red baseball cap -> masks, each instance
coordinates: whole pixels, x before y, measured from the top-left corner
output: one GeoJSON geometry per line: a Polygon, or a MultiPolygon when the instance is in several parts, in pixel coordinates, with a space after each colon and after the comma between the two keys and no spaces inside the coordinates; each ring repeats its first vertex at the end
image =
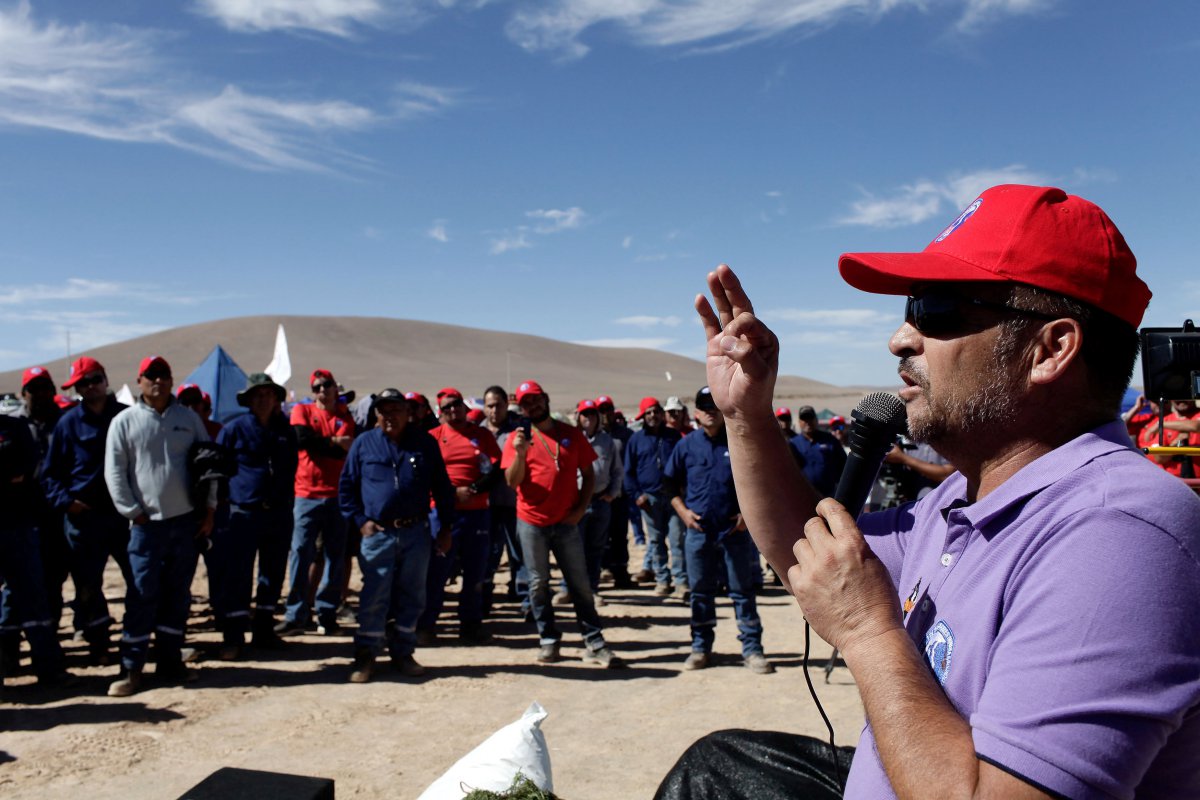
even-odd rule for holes
{"type": "Polygon", "coordinates": [[[518,405],[526,397],[532,395],[545,395],[546,393],[536,381],[528,380],[519,384],[516,393],[516,398],[518,405]]]}
{"type": "Polygon", "coordinates": [[[317,382],[318,378],[333,384],[337,384],[331,372],[325,369],[316,369],[311,373],[309,384],[310,387],[317,382]]]}
{"type": "Polygon", "coordinates": [[[77,401],[60,394],[55,394],[54,399],[55,402],[58,407],[63,410],[68,410],[76,405],[77,401]]]}
{"type": "Polygon", "coordinates": [[[105,368],[96,360],[90,357],[84,356],[78,359],[71,365],[67,381],[62,384],[61,388],[68,388],[74,385],[83,376],[97,372],[106,373],[105,368]]]}
{"type": "Polygon", "coordinates": [[[450,398],[463,401],[463,396],[460,391],[452,387],[447,387],[438,391],[436,396],[439,406],[444,398],[450,398]]]}
{"type": "Polygon", "coordinates": [[[420,405],[429,405],[427,399],[420,393],[413,391],[409,391],[404,394],[405,399],[420,405]]]}
{"type": "Polygon", "coordinates": [[[844,417],[839,415],[835,415],[829,419],[828,424],[830,428],[837,426],[845,427],[846,421],[844,417]]]}
{"type": "Polygon", "coordinates": [[[646,412],[657,406],[661,408],[661,405],[656,398],[647,396],[641,399],[638,412],[635,417],[636,421],[642,419],[646,412]]]}
{"type": "Polygon", "coordinates": [[[583,399],[577,405],[576,412],[581,413],[587,411],[599,413],[599,410],[595,401],[591,399],[583,399]]]}
{"type": "Polygon", "coordinates": [[[194,404],[203,402],[204,398],[204,393],[199,385],[192,383],[186,383],[179,386],[176,391],[176,398],[181,402],[187,404],[194,404]]]}
{"type": "Polygon", "coordinates": [[[485,413],[479,409],[473,408],[468,411],[466,417],[469,422],[478,425],[484,422],[486,418],[485,413]]]}
{"type": "Polygon", "coordinates": [[[777,418],[786,417],[790,418],[792,415],[791,409],[785,406],[777,408],[774,413],[777,418]]]}
{"type": "Polygon", "coordinates": [[[26,388],[30,383],[36,380],[41,379],[48,381],[53,387],[53,381],[47,369],[43,366],[33,366],[23,371],[21,386],[22,390],[26,388]]]}
{"type": "Polygon", "coordinates": [[[614,409],[615,405],[613,400],[610,396],[604,395],[600,395],[595,401],[598,407],[602,409],[606,406],[610,409],[614,409]]]}
{"type": "Polygon", "coordinates": [[[156,367],[164,369],[171,374],[171,369],[169,363],[161,356],[155,355],[143,358],[139,366],[138,373],[138,377],[142,376],[148,371],[156,367]]]}
{"type": "Polygon", "coordinates": [[[1151,295],[1149,288],[1136,274],[1136,260],[1118,229],[1105,212],[1093,203],[1057,188],[1006,184],[987,189],[920,253],[845,253],[839,259],[840,274],[852,286],[871,293],[909,295],[916,284],[951,281],[1020,282],[1088,303],[1138,328],[1151,295]]]}

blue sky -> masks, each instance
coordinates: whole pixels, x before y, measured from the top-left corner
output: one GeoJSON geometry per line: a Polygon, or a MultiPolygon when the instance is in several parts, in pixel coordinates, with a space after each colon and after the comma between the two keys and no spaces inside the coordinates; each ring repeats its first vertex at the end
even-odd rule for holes
{"type": "Polygon", "coordinates": [[[761,314],[781,335],[783,371],[835,383],[890,384],[896,379],[885,341],[899,321],[903,301],[852,291],[835,272],[839,252],[921,249],[984,187],[1005,181],[1058,185],[1104,206],[1123,231],[1154,294],[1146,324],[1171,326],[1200,315],[1195,184],[1200,171],[1200,3],[1094,0],[437,0],[79,0],[0,2],[0,369],[64,357],[68,330],[73,351],[190,322],[261,313],[391,316],[521,332],[575,342],[648,346],[700,358],[703,343],[690,306],[707,270],[725,260],[741,273],[761,314]]]}

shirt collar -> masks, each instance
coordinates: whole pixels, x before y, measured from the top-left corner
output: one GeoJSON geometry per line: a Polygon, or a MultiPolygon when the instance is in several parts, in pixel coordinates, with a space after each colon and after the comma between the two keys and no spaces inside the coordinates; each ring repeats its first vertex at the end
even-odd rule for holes
{"type": "MultiPolygon", "coordinates": [[[[1025,500],[1090,462],[1105,455],[1132,448],[1124,423],[1114,420],[1096,427],[1029,463],[984,498],[964,508],[963,513],[975,528],[983,529],[1013,506],[1025,500]]],[[[965,499],[966,481],[958,476],[963,482],[957,497],[965,499]]]]}

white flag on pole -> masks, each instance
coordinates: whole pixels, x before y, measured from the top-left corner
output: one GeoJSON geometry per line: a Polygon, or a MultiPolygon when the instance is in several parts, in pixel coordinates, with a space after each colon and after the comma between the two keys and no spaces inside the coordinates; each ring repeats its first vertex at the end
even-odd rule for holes
{"type": "Polygon", "coordinates": [[[281,323],[278,327],[273,357],[271,361],[264,370],[272,379],[276,383],[283,386],[291,379],[291,366],[286,336],[283,325],[281,323]]]}
{"type": "Polygon", "coordinates": [[[131,407],[135,402],[135,398],[128,384],[123,384],[120,390],[117,391],[116,395],[116,399],[120,402],[131,407]]]}

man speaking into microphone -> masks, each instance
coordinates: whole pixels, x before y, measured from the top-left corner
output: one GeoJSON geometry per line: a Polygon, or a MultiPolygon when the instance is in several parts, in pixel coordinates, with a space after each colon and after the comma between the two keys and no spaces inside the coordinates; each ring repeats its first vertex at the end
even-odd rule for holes
{"type": "MultiPolygon", "coordinates": [[[[736,275],[724,264],[707,278],[714,302],[696,299],[707,337],[707,374],[713,397],[725,415],[734,475],[745,523],[819,635],[840,651],[861,693],[867,719],[845,786],[845,797],[1174,798],[1200,795],[1200,499],[1134,451],[1117,414],[1138,351],[1136,331],[1151,295],[1121,234],[1100,207],[1057,189],[1004,184],[985,191],[921,253],[846,253],[838,264],[845,280],[863,291],[907,296],[904,322],[892,336],[911,438],[928,443],[958,471],[920,501],[857,519],[834,499],[821,500],[800,476],[770,409],[778,362],[778,339],[757,319],[736,275]]],[[[742,797],[734,786],[721,797],[742,797]]]]}

